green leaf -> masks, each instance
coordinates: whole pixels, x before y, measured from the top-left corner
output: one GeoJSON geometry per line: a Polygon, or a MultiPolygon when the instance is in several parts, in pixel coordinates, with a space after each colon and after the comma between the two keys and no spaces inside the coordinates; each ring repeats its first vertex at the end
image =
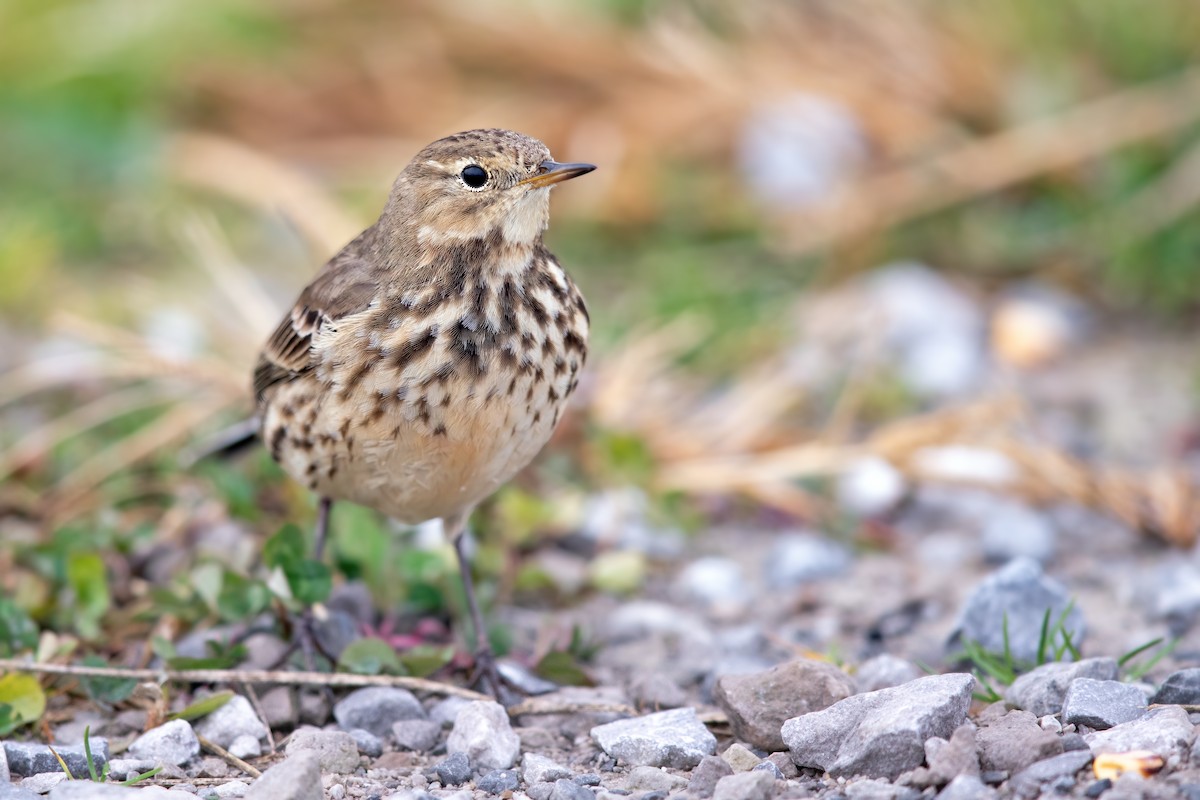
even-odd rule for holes
{"type": "Polygon", "coordinates": [[[233,571],[225,571],[217,598],[217,611],[226,621],[243,621],[263,611],[270,603],[271,593],[265,584],[260,581],[244,577],[233,571]]]}
{"type": "Polygon", "coordinates": [[[8,598],[0,598],[0,656],[7,658],[21,651],[36,648],[39,632],[38,627],[24,610],[15,602],[8,598]]]}
{"type": "Polygon", "coordinates": [[[248,650],[244,644],[227,645],[217,641],[211,641],[204,642],[209,656],[199,658],[191,657],[174,657],[166,659],[168,666],[176,670],[227,669],[232,668],[246,659],[248,650]]]}
{"type": "Polygon", "coordinates": [[[39,720],[46,709],[46,696],[37,678],[31,675],[20,673],[9,673],[0,678],[0,703],[9,708],[4,728],[0,728],[0,735],[6,735],[19,726],[39,720]]]}
{"type": "Polygon", "coordinates": [[[329,596],[332,588],[332,574],[327,566],[317,561],[309,559],[303,559],[282,566],[283,570],[294,598],[303,605],[308,606],[322,602],[329,596]]]}
{"type": "Polygon", "coordinates": [[[182,719],[187,721],[191,721],[206,716],[225,705],[235,694],[231,691],[223,691],[192,703],[180,711],[168,716],[168,720],[182,719]]]}
{"type": "Polygon", "coordinates": [[[104,563],[97,553],[73,553],[68,557],[66,566],[67,582],[73,592],[75,604],[73,617],[76,630],[86,638],[95,638],[99,633],[98,621],[109,608],[111,600],[104,563]]]}
{"type": "Polygon", "coordinates": [[[570,652],[555,650],[547,653],[538,663],[535,670],[539,676],[563,685],[584,686],[594,685],[593,681],[576,659],[570,652]]]}
{"type": "Polygon", "coordinates": [[[274,535],[269,538],[264,545],[263,552],[263,562],[268,568],[282,567],[286,570],[288,566],[304,560],[307,550],[304,535],[298,526],[290,523],[285,525],[274,535]]]}
{"type": "Polygon", "coordinates": [[[339,658],[338,665],[341,670],[357,674],[374,675],[383,673],[392,674],[401,674],[403,669],[395,650],[386,642],[376,637],[364,637],[354,641],[343,650],[339,658]]]}
{"type": "Polygon", "coordinates": [[[454,654],[453,646],[438,647],[427,645],[420,645],[405,651],[399,657],[399,661],[405,673],[412,676],[423,678],[433,674],[450,662],[454,654]]]}
{"type": "MultiPolygon", "coordinates": [[[[137,680],[129,679],[106,677],[80,676],[80,682],[90,698],[99,703],[107,705],[118,703],[128,698],[137,686],[137,680]]],[[[101,657],[94,655],[84,657],[81,662],[84,666],[97,667],[104,667],[108,666],[107,662],[101,657]]]]}

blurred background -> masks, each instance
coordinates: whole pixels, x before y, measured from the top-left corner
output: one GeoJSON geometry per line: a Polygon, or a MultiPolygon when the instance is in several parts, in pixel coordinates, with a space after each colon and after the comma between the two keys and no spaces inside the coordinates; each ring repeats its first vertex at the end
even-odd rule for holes
{"type": "MultiPolygon", "coordinates": [[[[52,630],[91,640],[112,627],[163,643],[195,623],[244,619],[270,605],[256,549],[286,521],[309,528],[313,503],[262,455],[181,467],[190,447],[249,412],[248,373],[265,335],[320,264],[377,215],[394,176],[424,143],[468,127],[510,127],[545,140],[559,160],[596,162],[596,173],[555,193],[549,243],[582,287],[593,313],[593,356],[573,413],[542,460],[480,512],[481,570],[494,578],[492,598],[634,591],[656,572],[654,547],[625,548],[630,532],[666,527],[688,535],[739,519],[763,527],[810,524],[856,548],[896,548],[892,515],[923,485],[976,485],[1022,508],[1071,503],[1115,524],[1127,543],[1142,535],[1190,548],[1200,523],[1196,483],[1200,262],[1200,12],[1191,0],[1012,0],[1006,3],[862,0],[424,2],[13,0],[0,4],[0,421],[0,572],[10,630],[52,630]],[[578,581],[564,586],[562,560],[513,557],[580,536],[591,539],[578,581]]],[[[378,606],[423,615],[456,603],[442,589],[454,576],[445,550],[399,547],[388,523],[349,506],[338,510],[334,559],[338,580],[364,581],[378,606]]]]}

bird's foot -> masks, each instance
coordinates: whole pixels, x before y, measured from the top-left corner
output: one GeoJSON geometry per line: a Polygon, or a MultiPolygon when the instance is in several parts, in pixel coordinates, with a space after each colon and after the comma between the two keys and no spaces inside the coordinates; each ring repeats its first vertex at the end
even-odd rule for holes
{"type": "Polygon", "coordinates": [[[497,702],[506,707],[519,703],[524,699],[525,694],[518,685],[508,680],[503,676],[498,668],[495,655],[489,647],[478,651],[474,654],[475,666],[471,685],[492,696],[497,702]]]}
{"type": "Polygon", "coordinates": [[[271,667],[271,669],[280,669],[299,650],[305,669],[311,672],[317,671],[317,656],[324,658],[332,669],[338,660],[324,647],[316,633],[317,620],[312,607],[306,607],[292,626],[292,640],[287,648],[271,667]]]}

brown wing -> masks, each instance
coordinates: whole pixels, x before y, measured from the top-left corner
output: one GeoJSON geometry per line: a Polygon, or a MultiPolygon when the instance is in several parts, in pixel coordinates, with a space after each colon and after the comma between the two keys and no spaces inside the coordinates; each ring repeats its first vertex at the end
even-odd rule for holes
{"type": "Polygon", "coordinates": [[[260,354],[254,373],[253,385],[256,403],[260,405],[267,390],[278,383],[291,380],[314,368],[311,348],[314,335],[325,325],[366,309],[378,292],[382,270],[359,255],[359,246],[362,240],[361,235],[324,266],[315,279],[304,289],[289,315],[282,320],[260,354]]]}

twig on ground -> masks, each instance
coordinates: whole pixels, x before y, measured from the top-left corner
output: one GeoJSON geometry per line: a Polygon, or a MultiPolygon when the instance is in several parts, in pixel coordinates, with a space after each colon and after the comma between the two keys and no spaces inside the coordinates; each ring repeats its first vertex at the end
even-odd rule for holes
{"type": "Polygon", "coordinates": [[[205,749],[214,754],[232,766],[255,778],[261,777],[262,772],[242,759],[234,755],[224,748],[201,735],[197,733],[197,738],[201,746],[205,749]]]}

